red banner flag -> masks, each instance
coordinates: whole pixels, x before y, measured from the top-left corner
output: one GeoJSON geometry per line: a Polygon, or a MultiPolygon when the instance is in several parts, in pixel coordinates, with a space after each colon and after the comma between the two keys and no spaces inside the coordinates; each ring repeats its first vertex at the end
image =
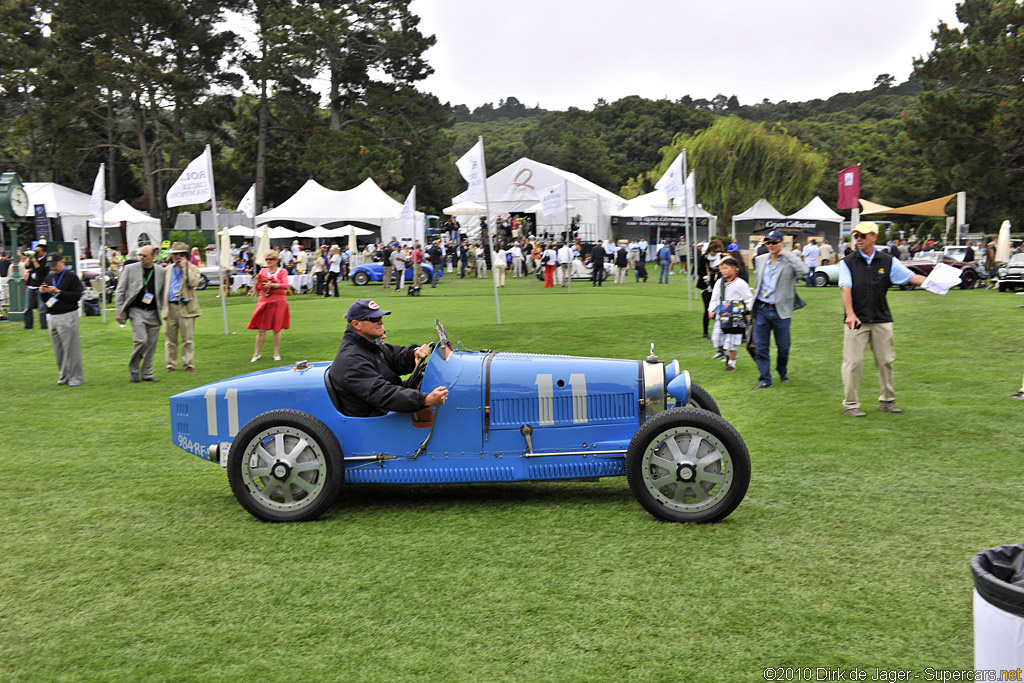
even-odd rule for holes
{"type": "Polygon", "coordinates": [[[837,205],[839,209],[850,209],[859,208],[859,165],[840,171],[838,175],[838,200],[837,205]]]}

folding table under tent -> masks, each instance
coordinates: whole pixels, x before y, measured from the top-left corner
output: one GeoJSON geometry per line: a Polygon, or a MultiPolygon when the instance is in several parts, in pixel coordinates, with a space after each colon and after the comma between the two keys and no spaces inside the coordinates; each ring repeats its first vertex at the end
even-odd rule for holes
{"type": "MultiPolygon", "coordinates": [[[[611,216],[617,214],[625,202],[621,197],[576,174],[523,157],[515,162],[488,177],[486,181],[489,205],[488,225],[493,225],[497,215],[507,216],[516,212],[525,213],[538,202],[538,191],[563,183],[567,188],[567,202],[577,207],[571,215],[580,214],[580,225],[579,236],[587,240],[603,240],[611,237],[611,216]]],[[[536,212],[534,219],[537,233],[557,236],[566,230],[564,215],[547,216],[536,212]]],[[[452,198],[453,205],[469,199],[468,190],[452,198]]]]}
{"type": "Polygon", "coordinates": [[[292,221],[310,226],[337,227],[346,222],[358,222],[377,227],[377,239],[387,240],[394,235],[403,241],[422,240],[425,232],[425,213],[417,211],[414,220],[398,218],[404,204],[394,199],[382,190],[370,177],[351,190],[338,191],[329,189],[310,179],[288,199],[276,207],[256,216],[255,223],[259,225],[277,220],[292,221]]]}

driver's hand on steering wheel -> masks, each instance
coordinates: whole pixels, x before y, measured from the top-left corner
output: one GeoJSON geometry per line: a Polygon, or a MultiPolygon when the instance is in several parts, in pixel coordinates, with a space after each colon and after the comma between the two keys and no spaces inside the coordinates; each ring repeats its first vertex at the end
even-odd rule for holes
{"type": "Polygon", "coordinates": [[[414,354],[416,359],[421,360],[428,357],[432,351],[431,346],[429,343],[418,347],[414,350],[414,354]]]}
{"type": "Polygon", "coordinates": [[[424,403],[428,406],[438,406],[443,405],[447,398],[449,393],[447,388],[443,386],[439,386],[427,395],[424,403]]]}

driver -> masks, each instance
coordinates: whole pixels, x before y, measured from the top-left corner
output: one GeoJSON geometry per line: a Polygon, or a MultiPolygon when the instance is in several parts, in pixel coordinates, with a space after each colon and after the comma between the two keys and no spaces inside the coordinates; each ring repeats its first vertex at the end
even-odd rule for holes
{"type": "Polygon", "coordinates": [[[431,351],[430,344],[402,347],[382,342],[385,337],[382,317],[391,313],[381,309],[375,301],[363,299],[352,304],[345,315],[348,323],[336,357],[328,370],[328,377],[340,400],[342,414],[355,417],[369,417],[383,415],[390,411],[413,413],[429,406],[441,406],[448,396],[448,388],[439,386],[428,394],[403,386],[400,375],[412,372],[418,363],[426,359],[431,351]]]}

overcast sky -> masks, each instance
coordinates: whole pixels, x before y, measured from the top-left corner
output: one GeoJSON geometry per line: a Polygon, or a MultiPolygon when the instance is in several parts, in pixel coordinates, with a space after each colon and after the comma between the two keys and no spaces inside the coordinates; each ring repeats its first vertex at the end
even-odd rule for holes
{"type": "Polygon", "coordinates": [[[737,96],[741,104],[755,104],[763,99],[800,101],[871,88],[877,75],[887,72],[901,82],[912,72],[912,58],[926,55],[932,47],[931,33],[941,20],[956,25],[955,0],[516,0],[510,3],[490,0],[412,0],[410,7],[421,19],[421,31],[435,35],[438,43],[425,55],[436,73],[417,86],[448,102],[474,107],[513,95],[526,105],[558,110],[574,106],[590,110],[599,97],[610,102],[625,96],[678,99],[684,95],[709,99],[719,93],[737,96]]]}

